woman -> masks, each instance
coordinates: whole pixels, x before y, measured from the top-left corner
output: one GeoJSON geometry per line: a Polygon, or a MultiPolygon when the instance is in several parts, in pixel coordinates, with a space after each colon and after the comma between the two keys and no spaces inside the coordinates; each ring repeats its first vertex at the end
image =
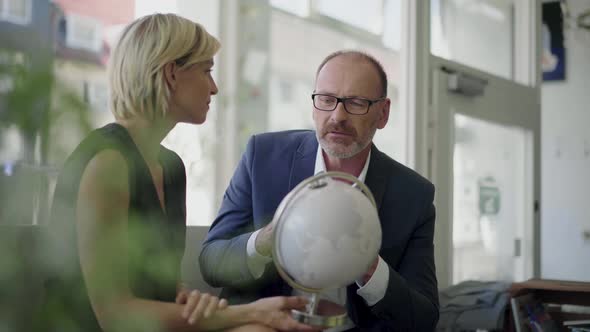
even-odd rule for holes
{"type": "MultiPolygon", "coordinates": [[[[181,258],[184,250],[185,228],[185,170],[181,159],[159,143],[178,122],[200,124],[205,121],[211,98],[218,90],[212,77],[213,57],[219,48],[219,42],[199,25],[172,14],[157,14],[137,19],[125,29],[111,57],[109,66],[110,92],[110,107],[117,121],[97,130],[84,139],[68,159],[59,178],[54,197],[51,222],[58,238],[59,276],[50,281],[48,296],[53,327],[59,329],[90,331],[105,329],[109,331],[158,330],[174,331],[215,330],[236,327],[240,329],[310,329],[289,318],[288,309],[305,307],[305,300],[295,297],[283,297],[264,299],[246,305],[232,306],[214,296],[194,292],[177,291],[181,258]]],[[[53,330],[46,325],[43,330],[53,330]]]]}

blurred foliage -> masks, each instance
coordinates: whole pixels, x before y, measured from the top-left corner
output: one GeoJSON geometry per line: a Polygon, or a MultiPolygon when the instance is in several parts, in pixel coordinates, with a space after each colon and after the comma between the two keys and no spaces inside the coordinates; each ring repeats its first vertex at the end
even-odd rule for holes
{"type": "Polygon", "coordinates": [[[41,65],[32,66],[26,63],[0,66],[0,76],[7,77],[12,81],[12,88],[3,96],[3,106],[0,110],[0,129],[15,125],[24,139],[23,160],[29,163],[33,163],[36,144],[40,144],[41,159],[36,162],[43,164],[47,162],[50,151],[59,151],[59,146],[52,146],[58,142],[52,139],[52,133],[57,129],[85,133],[89,132],[92,128],[89,116],[89,107],[76,92],[67,87],[64,83],[56,79],[52,61],[47,61],[41,65]],[[59,122],[64,119],[69,121],[59,122]]]}
{"type": "MultiPolygon", "coordinates": [[[[0,332],[41,331],[56,331],[89,332],[97,331],[95,321],[88,315],[93,315],[79,263],[75,222],[64,215],[63,222],[41,227],[14,227],[0,226],[0,332]]],[[[180,275],[180,261],[184,252],[182,244],[175,240],[184,238],[184,232],[177,232],[171,239],[169,227],[163,223],[156,223],[154,219],[158,217],[147,213],[142,213],[116,227],[109,226],[99,232],[104,232],[109,241],[102,241],[96,245],[95,259],[105,262],[126,262],[128,274],[118,274],[111,271],[102,271],[98,273],[100,284],[96,285],[103,296],[112,294],[114,282],[123,278],[127,279],[131,290],[136,297],[173,302],[180,275]]],[[[161,327],[155,319],[133,311],[113,312],[115,321],[112,331],[162,331],[161,327]]]]}
{"type": "Polygon", "coordinates": [[[0,96],[0,130],[15,127],[20,135],[22,144],[17,150],[21,151],[16,160],[11,161],[12,174],[6,176],[0,175],[0,224],[35,224],[45,222],[52,194],[52,184],[57,174],[57,170],[72,147],[63,143],[77,143],[79,138],[87,134],[92,128],[89,116],[89,107],[79,95],[56,78],[53,61],[47,59],[32,65],[28,60],[0,66],[0,76],[5,81],[11,82],[7,92],[0,96]],[[67,136],[60,141],[58,136],[67,136]]]}

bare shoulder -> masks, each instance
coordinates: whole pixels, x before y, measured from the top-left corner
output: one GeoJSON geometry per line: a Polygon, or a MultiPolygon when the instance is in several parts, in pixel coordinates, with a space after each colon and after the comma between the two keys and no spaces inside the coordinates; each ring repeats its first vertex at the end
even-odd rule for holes
{"type": "Polygon", "coordinates": [[[128,168],[127,163],[124,157],[119,151],[108,149],[100,152],[95,155],[86,166],[81,179],[78,195],[78,207],[93,214],[104,215],[115,213],[128,206],[129,195],[128,174],[128,168]]]}

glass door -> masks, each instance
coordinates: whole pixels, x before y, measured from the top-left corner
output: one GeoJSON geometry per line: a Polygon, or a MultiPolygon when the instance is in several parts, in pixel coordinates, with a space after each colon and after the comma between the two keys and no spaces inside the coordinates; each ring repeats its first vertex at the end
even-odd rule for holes
{"type": "Polygon", "coordinates": [[[498,280],[517,281],[532,277],[534,261],[534,231],[538,216],[534,210],[539,197],[539,124],[540,110],[535,89],[443,59],[433,57],[433,96],[431,114],[431,131],[432,151],[430,163],[430,172],[436,185],[437,224],[436,228],[437,266],[440,288],[466,280],[498,280]]]}

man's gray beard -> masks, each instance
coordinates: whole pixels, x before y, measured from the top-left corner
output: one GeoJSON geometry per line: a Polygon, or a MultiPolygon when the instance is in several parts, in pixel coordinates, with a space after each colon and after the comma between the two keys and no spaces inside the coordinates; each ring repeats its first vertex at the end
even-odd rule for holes
{"type": "Polygon", "coordinates": [[[330,148],[328,143],[324,138],[320,138],[320,134],[316,131],[316,137],[319,143],[322,148],[329,156],[334,157],[340,159],[346,159],[351,158],[365,149],[369,145],[372,143],[372,138],[375,136],[376,128],[373,132],[361,147],[357,142],[353,142],[353,147],[347,147],[346,152],[339,152],[334,150],[330,148]]]}

